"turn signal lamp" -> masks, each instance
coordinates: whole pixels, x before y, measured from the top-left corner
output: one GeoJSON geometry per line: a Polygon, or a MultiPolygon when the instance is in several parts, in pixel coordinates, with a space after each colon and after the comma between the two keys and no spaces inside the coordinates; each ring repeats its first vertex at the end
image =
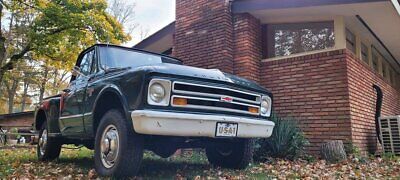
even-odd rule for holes
{"type": "Polygon", "coordinates": [[[177,97],[173,98],[173,103],[174,105],[178,105],[182,106],[187,105],[187,99],[186,98],[182,98],[177,97]]]}
{"type": "Polygon", "coordinates": [[[258,114],[259,112],[259,108],[255,107],[249,107],[248,110],[251,114],[252,113],[258,114]]]}

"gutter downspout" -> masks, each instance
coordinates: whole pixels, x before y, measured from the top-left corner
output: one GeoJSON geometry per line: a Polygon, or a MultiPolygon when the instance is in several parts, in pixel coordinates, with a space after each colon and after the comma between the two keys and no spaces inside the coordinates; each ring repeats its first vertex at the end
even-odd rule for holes
{"type": "Polygon", "coordinates": [[[381,141],[380,134],[379,119],[381,115],[382,104],[383,98],[383,94],[382,90],[379,86],[375,85],[373,85],[374,90],[375,89],[377,96],[376,103],[375,120],[376,133],[380,144],[382,144],[382,139],[381,141]]]}

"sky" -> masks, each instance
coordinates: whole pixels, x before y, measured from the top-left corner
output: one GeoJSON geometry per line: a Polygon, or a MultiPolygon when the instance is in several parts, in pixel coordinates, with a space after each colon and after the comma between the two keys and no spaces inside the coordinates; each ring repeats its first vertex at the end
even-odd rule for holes
{"type": "Polygon", "coordinates": [[[135,0],[136,4],[135,11],[135,17],[134,21],[140,26],[134,30],[132,34],[132,39],[130,42],[123,44],[126,46],[132,46],[136,44],[141,41],[140,32],[147,29],[148,31],[148,36],[156,32],[175,20],[175,0],[135,0]]]}

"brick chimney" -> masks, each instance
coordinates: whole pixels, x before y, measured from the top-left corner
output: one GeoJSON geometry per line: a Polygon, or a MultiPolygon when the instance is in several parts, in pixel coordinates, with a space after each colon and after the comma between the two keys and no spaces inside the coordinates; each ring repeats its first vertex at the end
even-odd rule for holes
{"type": "Polygon", "coordinates": [[[234,59],[233,51],[234,47],[233,42],[233,31],[232,14],[230,10],[231,5],[231,0],[176,0],[176,28],[174,53],[176,57],[180,58],[187,65],[204,68],[212,69],[216,68],[229,73],[234,73],[233,57],[234,59]]]}

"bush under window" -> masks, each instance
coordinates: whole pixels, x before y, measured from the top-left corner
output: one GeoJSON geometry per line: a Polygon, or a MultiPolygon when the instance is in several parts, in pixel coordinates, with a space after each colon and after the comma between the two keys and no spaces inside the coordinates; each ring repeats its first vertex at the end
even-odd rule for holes
{"type": "Polygon", "coordinates": [[[275,124],[275,126],[272,135],[270,138],[263,139],[259,139],[256,141],[255,160],[263,160],[269,157],[281,158],[290,159],[295,159],[305,154],[305,146],[309,144],[308,140],[305,137],[301,130],[298,126],[298,121],[293,118],[282,118],[273,113],[271,119],[275,124]]]}

